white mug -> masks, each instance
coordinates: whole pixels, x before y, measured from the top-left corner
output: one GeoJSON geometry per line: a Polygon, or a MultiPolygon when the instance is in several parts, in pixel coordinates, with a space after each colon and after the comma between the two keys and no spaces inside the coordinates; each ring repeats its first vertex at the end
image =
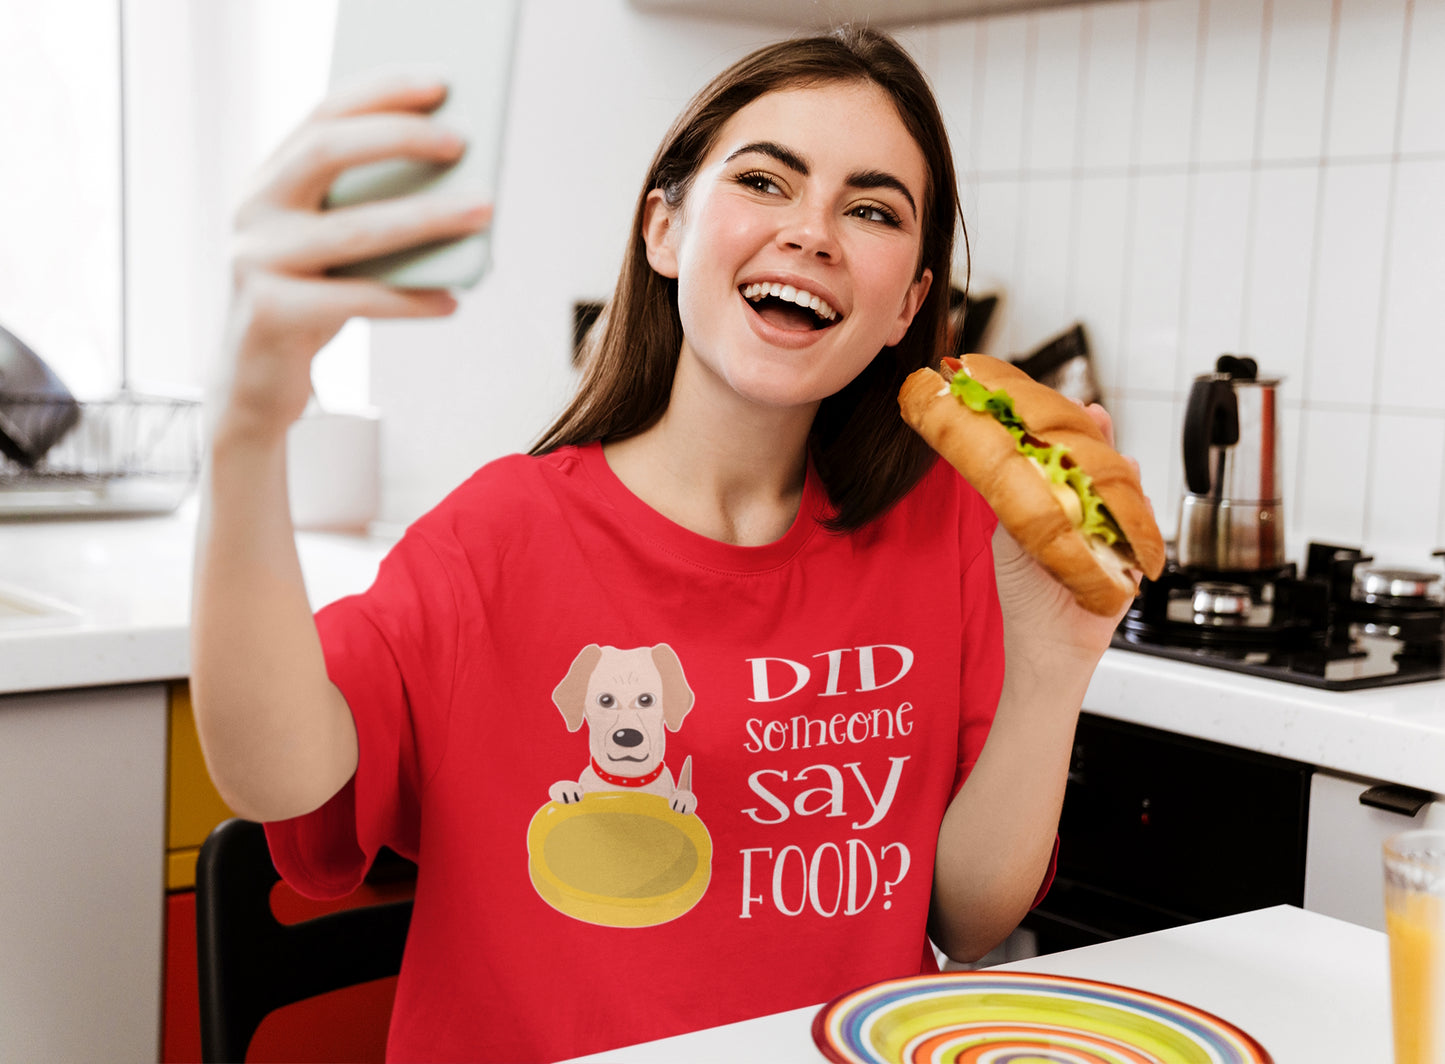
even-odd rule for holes
{"type": "Polygon", "coordinates": [[[293,522],[297,530],[363,531],[379,512],[380,421],[376,411],[335,412],[312,410],[292,424],[288,432],[287,455],[288,492],[293,522]]]}

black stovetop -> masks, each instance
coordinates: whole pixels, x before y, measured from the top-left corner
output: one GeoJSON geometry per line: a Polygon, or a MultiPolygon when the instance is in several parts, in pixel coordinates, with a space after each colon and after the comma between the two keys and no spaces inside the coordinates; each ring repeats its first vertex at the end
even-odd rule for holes
{"type": "Polygon", "coordinates": [[[1328,690],[1354,690],[1436,680],[1445,677],[1445,605],[1434,599],[1399,599],[1359,595],[1356,573],[1373,560],[1358,549],[1311,542],[1303,576],[1293,563],[1271,571],[1218,573],[1184,569],[1171,561],[1157,581],[1145,580],[1139,595],[1112,639],[1115,648],[1328,690]],[[1230,597],[1204,594],[1205,602],[1225,602],[1233,613],[1197,613],[1199,587],[1227,590],[1230,597]]]}

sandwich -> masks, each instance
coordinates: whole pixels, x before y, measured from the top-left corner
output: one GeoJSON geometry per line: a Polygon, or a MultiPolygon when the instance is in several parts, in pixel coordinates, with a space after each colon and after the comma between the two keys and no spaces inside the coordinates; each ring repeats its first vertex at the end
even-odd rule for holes
{"type": "Polygon", "coordinates": [[[973,485],[1021,547],[1070,591],[1086,610],[1109,617],[1117,613],[1137,594],[1137,572],[1157,580],[1165,562],[1165,547],[1134,465],[1115,451],[1086,410],[1007,362],[972,353],[959,359],[945,358],[939,372],[927,367],[911,373],[898,393],[903,419],[973,485]]]}

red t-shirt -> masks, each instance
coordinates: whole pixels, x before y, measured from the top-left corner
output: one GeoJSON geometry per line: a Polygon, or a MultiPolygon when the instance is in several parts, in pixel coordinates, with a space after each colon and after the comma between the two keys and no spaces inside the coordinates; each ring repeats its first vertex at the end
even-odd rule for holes
{"type": "Polygon", "coordinates": [[[533,1061],[563,1058],[815,1003],[871,981],[920,971],[939,820],[985,742],[1003,676],[1000,620],[989,543],[995,517],[973,490],[942,462],[891,512],[855,534],[832,534],[818,523],[828,501],[810,469],[797,521],[776,543],[746,548],[705,539],[669,521],[629,493],[594,445],[492,462],[412,527],[384,562],[373,588],[317,615],[329,670],[355,715],[361,752],[354,780],[316,813],[267,827],[278,869],[301,893],[329,897],[352,890],[381,845],[418,860],[421,874],[388,1046],[392,1059],[533,1061]]]}

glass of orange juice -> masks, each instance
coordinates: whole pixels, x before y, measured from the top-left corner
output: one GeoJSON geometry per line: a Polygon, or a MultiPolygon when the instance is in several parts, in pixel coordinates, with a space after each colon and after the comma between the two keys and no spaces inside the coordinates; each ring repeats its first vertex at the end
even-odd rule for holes
{"type": "Polygon", "coordinates": [[[1385,906],[1390,958],[1395,1064],[1445,1064],[1445,830],[1413,830],[1388,838],[1384,845],[1385,906]]]}

